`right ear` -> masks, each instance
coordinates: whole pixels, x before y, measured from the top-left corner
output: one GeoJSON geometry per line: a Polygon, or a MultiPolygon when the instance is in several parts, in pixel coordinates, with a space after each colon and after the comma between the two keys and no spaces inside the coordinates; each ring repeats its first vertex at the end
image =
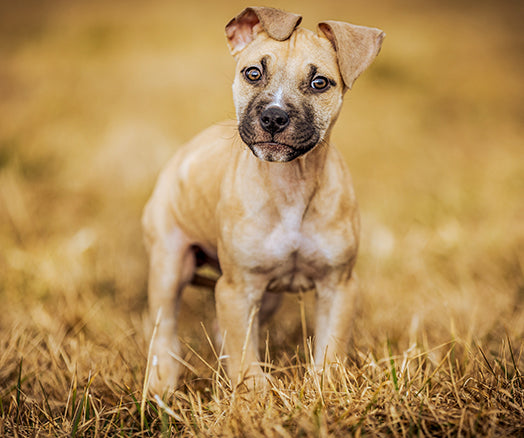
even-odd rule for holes
{"type": "Polygon", "coordinates": [[[318,28],[321,34],[325,36],[332,44],[337,53],[339,68],[346,87],[350,90],[354,82],[359,76],[373,61],[379,53],[385,33],[379,29],[354,25],[349,23],[334,21],[327,21],[319,23],[318,28]]]}
{"type": "Polygon", "coordinates": [[[263,30],[272,38],[279,41],[283,41],[289,38],[302,19],[299,15],[272,8],[260,7],[248,7],[226,25],[226,35],[231,54],[235,56],[255,38],[256,34],[263,30]]]}

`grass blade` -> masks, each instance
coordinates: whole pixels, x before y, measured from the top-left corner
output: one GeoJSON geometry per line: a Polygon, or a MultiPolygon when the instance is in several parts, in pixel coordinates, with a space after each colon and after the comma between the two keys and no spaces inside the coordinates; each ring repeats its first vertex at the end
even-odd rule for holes
{"type": "Polygon", "coordinates": [[[389,338],[387,340],[387,344],[389,356],[390,367],[392,379],[396,391],[398,392],[399,390],[398,380],[395,363],[393,357],[391,344],[389,338]]]}

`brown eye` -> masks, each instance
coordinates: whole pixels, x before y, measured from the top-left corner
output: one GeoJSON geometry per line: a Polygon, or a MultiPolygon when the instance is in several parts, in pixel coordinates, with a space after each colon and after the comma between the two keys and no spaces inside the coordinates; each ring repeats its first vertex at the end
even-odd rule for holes
{"type": "Polygon", "coordinates": [[[311,83],[311,87],[316,90],[323,90],[327,88],[329,84],[329,82],[327,78],[321,76],[317,76],[317,77],[313,79],[311,83]]]}
{"type": "Polygon", "coordinates": [[[244,75],[248,81],[253,82],[255,82],[261,79],[262,75],[261,71],[256,67],[249,67],[251,68],[246,69],[244,73],[244,75]]]}

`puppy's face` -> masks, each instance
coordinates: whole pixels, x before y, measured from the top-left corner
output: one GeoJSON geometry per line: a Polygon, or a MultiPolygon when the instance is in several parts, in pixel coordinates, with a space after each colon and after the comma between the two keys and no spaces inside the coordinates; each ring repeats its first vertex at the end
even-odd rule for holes
{"type": "Polygon", "coordinates": [[[340,111],[344,89],[344,84],[339,71],[336,53],[332,45],[326,38],[320,37],[307,30],[297,29],[289,39],[281,42],[270,38],[263,31],[239,54],[235,79],[233,85],[233,93],[241,138],[258,158],[268,161],[288,162],[308,152],[325,139],[340,111]]]}

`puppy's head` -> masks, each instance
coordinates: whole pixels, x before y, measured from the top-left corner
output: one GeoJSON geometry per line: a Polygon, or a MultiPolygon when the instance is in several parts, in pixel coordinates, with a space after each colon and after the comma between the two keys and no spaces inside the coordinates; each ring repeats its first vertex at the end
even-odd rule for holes
{"type": "Polygon", "coordinates": [[[300,16],[270,8],[248,8],[226,25],[226,34],[231,52],[238,62],[233,88],[234,99],[241,138],[258,158],[268,161],[287,162],[307,153],[325,138],[336,120],[341,108],[343,95],[352,85],[354,81],[371,63],[379,52],[384,33],[380,30],[338,22],[320,22],[317,34],[297,27],[301,20],[300,16]]]}

